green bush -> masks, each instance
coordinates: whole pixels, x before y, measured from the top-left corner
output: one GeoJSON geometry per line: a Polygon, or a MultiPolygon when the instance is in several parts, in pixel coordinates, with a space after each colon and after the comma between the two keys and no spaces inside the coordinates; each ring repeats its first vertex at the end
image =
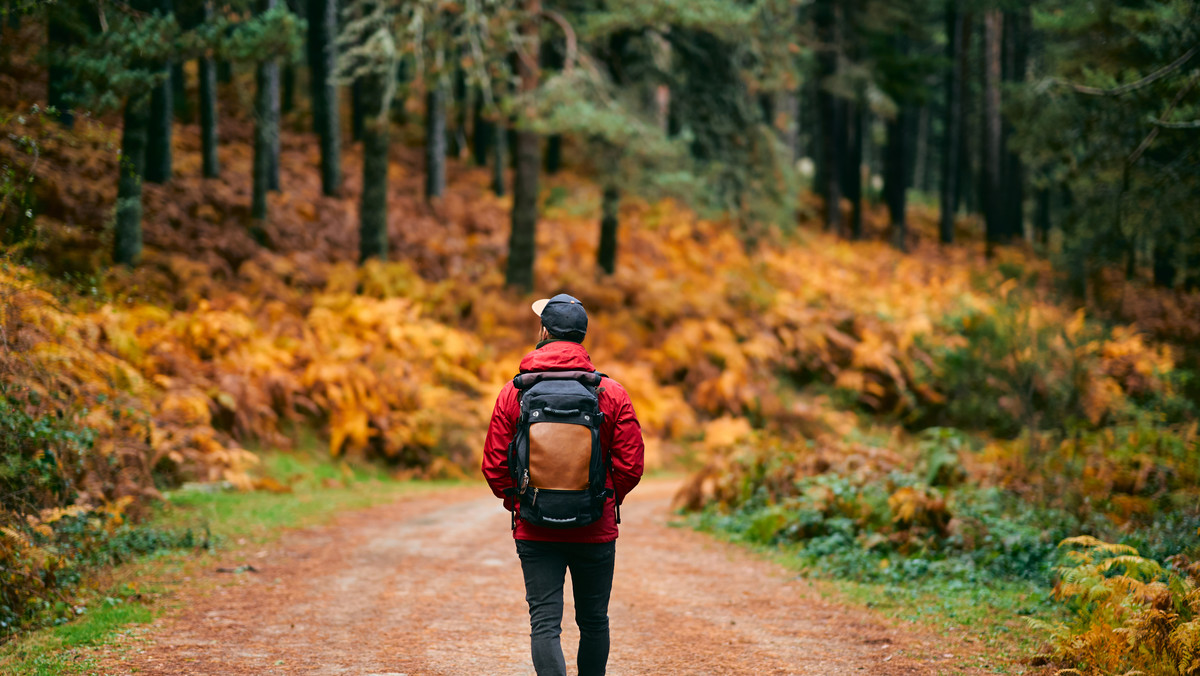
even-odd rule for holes
{"type": "Polygon", "coordinates": [[[38,414],[40,401],[34,392],[0,389],[0,640],[25,627],[68,620],[76,614],[70,595],[90,568],[124,562],[133,557],[167,549],[196,547],[198,538],[190,531],[168,531],[127,523],[123,511],[126,501],[103,506],[72,506],[78,495],[74,482],[83,458],[91,449],[95,434],[69,417],[58,413],[38,414]]]}

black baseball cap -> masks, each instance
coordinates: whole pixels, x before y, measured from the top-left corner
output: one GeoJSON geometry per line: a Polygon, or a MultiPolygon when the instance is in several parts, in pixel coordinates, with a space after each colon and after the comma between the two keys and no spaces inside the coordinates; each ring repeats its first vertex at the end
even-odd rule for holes
{"type": "Polygon", "coordinates": [[[541,317],[542,324],[555,338],[561,338],[581,343],[586,335],[588,323],[588,317],[581,301],[567,294],[559,294],[551,298],[535,301],[532,305],[533,312],[541,317]]]}

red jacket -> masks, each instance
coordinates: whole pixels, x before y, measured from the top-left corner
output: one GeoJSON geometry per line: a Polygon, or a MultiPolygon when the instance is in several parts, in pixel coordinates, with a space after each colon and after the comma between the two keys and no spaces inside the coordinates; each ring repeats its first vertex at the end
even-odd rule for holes
{"type": "MultiPolygon", "coordinates": [[[[604,415],[599,437],[603,451],[612,457],[612,471],[606,486],[615,489],[617,500],[621,501],[638,483],[644,470],[644,448],[640,427],[628,394],[620,384],[610,378],[604,377],[598,389],[600,409],[604,415]]],[[[482,471],[496,497],[504,498],[506,507],[511,507],[511,498],[505,498],[503,490],[513,485],[508,468],[507,449],[514,435],[520,411],[518,391],[510,380],[501,391],[496,401],[484,447],[482,471]]],[[[514,538],[520,540],[575,542],[607,542],[617,539],[618,533],[613,502],[609,500],[602,519],[585,527],[561,529],[536,527],[518,518],[514,538]]],[[[566,341],[555,341],[544,345],[526,355],[520,365],[520,372],[557,371],[596,371],[583,345],[566,341]]]]}

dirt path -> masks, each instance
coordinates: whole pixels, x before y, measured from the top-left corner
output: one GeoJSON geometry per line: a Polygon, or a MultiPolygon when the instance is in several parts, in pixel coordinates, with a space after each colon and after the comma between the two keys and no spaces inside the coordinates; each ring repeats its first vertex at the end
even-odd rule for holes
{"type": "MultiPolygon", "coordinates": [[[[343,515],[331,526],[291,533],[254,561],[258,574],[241,574],[209,592],[184,592],[185,609],[161,618],[126,650],[110,652],[103,660],[108,673],[185,674],[532,675],[528,648],[528,622],[520,570],[508,526],[508,515],[486,490],[462,489],[436,494],[421,494],[384,507],[343,515]]],[[[610,612],[613,641],[609,674],[913,674],[956,673],[937,639],[912,634],[866,612],[826,603],[809,585],[778,566],[702,534],[667,526],[673,483],[655,481],[638,488],[625,505],[610,612]]],[[[562,642],[571,666],[577,639],[568,590],[562,642]]]]}

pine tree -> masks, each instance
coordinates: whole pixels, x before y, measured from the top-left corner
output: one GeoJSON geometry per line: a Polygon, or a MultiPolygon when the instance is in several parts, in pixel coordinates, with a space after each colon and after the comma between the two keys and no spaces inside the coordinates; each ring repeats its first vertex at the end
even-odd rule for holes
{"type": "Polygon", "coordinates": [[[446,127],[446,87],[436,76],[429,86],[426,97],[426,178],[425,195],[427,199],[441,197],[445,191],[446,181],[447,132],[446,127]]]}
{"type": "MultiPolygon", "coordinates": [[[[539,135],[525,129],[518,129],[514,148],[515,160],[513,193],[512,224],[509,240],[506,279],[507,286],[531,292],[534,285],[535,236],[538,217],[538,177],[541,161],[539,135]]],[[[517,60],[521,94],[531,94],[538,86],[539,74],[539,27],[538,18],[541,11],[540,0],[522,0],[525,17],[520,33],[524,41],[524,54],[517,60]]]]}
{"type": "MultiPolygon", "coordinates": [[[[161,82],[154,88],[150,98],[147,137],[145,152],[145,180],[152,183],[160,184],[169,181],[172,175],[172,136],[174,116],[174,88],[172,82],[171,62],[165,60],[159,65],[162,77],[161,82]]],[[[165,17],[174,15],[174,0],[158,0],[155,10],[165,17]]]]}
{"type": "MultiPolygon", "coordinates": [[[[206,50],[198,59],[200,128],[201,139],[202,175],[206,178],[218,178],[220,171],[218,153],[217,92],[217,79],[216,64],[210,52],[206,50]]],[[[203,23],[211,22],[213,18],[212,0],[203,0],[203,23]]]]}
{"type": "Polygon", "coordinates": [[[310,92],[314,129],[320,140],[322,190],[325,195],[337,197],[340,193],[342,179],[341,156],[341,136],[338,91],[334,76],[336,66],[337,0],[308,0],[308,31],[307,52],[310,77],[310,92]]]}
{"type": "Polygon", "coordinates": [[[143,245],[142,228],[142,189],[147,141],[150,104],[146,93],[139,92],[129,95],[124,109],[121,153],[115,221],[113,259],[114,263],[133,267],[140,263],[143,245]]]}

